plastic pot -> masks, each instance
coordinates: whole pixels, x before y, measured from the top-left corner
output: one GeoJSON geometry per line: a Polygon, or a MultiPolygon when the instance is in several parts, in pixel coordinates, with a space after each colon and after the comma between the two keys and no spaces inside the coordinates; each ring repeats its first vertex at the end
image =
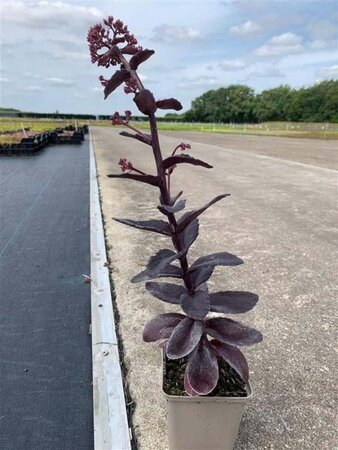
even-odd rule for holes
{"type": "Polygon", "coordinates": [[[197,397],[181,396],[174,396],[164,393],[166,399],[168,416],[168,430],[169,450],[232,450],[236,441],[243,413],[246,405],[252,397],[252,390],[250,384],[246,385],[247,397],[219,397],[201,396],[197,397]]]}

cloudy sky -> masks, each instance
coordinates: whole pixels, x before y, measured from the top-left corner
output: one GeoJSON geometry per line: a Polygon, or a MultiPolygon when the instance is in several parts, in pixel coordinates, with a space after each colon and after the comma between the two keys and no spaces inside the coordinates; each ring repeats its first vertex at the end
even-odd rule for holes
{"type": "Polygon", "coordinates": [[[282,84],[288,84],[294,87],[307,86],[325,79],[338,79],[337,30],[338,10],[336,0],[111,0],[107,1],[81,0],[56,1],[44,0],[1,0],[1,37],[0,106],[17,108],[25,111],[106,114],[133,108],[131,97],[120,92],[112,94],[105,102],[98,79],[99,74],[109,77],[108,70],[93,66],[88,55],[86,40],[87,28],[109,15],[122,19],[136,36],[143,47],[155,50],[155,55],[138,70],[145,84],[158,99],[175,96],[183,103],[184,110],[189,109],[192,100],[207,90],[231,84],[246,84],[259,91],[282,84]]]}

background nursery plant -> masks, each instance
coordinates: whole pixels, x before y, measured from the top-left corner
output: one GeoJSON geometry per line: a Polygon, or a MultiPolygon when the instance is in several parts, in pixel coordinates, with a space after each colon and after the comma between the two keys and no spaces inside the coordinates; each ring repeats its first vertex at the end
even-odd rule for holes
{"type": "Polygon", "coordinates": [[[252,309],[258,301],[258,295],[249,292],[237,291],[209,292],[207,283],[216,266],[235,266],[243,264],[242,260],[233,254],[222,252],[200,257],[190,264],[187,253],[199,234],[199,216],[211,206],[230,194],[218,195],[203,207],[185,212],[186,202],[182,197],[183,191],[176,193],[171,192],[171,178],[178,164],[188,164],[210,169],[211,165],[184,152],[191,149],[189,144],[179,143],[168,157],[162,158],[155,116],[156,109],[182,109],[180,102],[174,98],[157,100],[149,90],[145,89],[137,73],[138,67],[154,54],[153,50],[141,48],[124,23],[111,17],[90,28],[87,36],[92,62],[104,67],[119,66],[110,79],[99,76],[106,98],[118,87],[123,84],[125,93],[133,95],[133,99],[140,112],[149,117],[150,134],[140,131],[130,124],[131,112],[126,110],[124,117],[117,112],[112,117],[112,125],[123,125],[130,131],[119,133],[123,136],[136,139],[152,147],[156,168],[156,174],[146,174],[124,158],[118,162],[123,173],[107,175],[113,178],[130,179],[157,187],[160,192],[160,204],[158,208],[163,215],[163,220],[153,219],[138,221],[127,219],[114,219],[119,222],[136,228],[167,236],[173,247],[159,250],[148,262],[144,271],[133,277],[132,282],[146,282],[145,286],[148,292],[161,301],[180,306],[184,313],[173,313],[161,314],[151,320],[144,328],[143,339],[147,342],[159,342],[168,360],[177,360],[178,374],[184,371],[184,391],[190,396],[211,394],[228,376],[227,372],[235,371],[244,383],[248,383],[249,373],[247,361],[238,347],[252,345],[262,340],[262,334],[253,328],[223,316],[209,317],[209,312],[228,314],[244,313],[252,309]],[[159,278],[174,278],[180,280],[181,284],[150,281],[159,278]]]}

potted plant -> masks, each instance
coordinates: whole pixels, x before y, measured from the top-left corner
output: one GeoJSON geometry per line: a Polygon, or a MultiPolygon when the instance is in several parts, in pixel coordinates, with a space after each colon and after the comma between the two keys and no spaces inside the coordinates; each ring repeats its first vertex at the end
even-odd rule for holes
{"type": "Polygon", "coordinates": [[[118,161],[123,173],[107,175],[112,178],[127,179],[151,185],[160,190],[160,203],[157,208],[163,216],[163,220],[154,219],[139,221],[128,219],[114,219],[121,223],[139,229],[167,236],[173,247],[159,250],[148,262],[144,271],[133,277],[132,282],[144,282],[148,292],[161,301],[173,304],[181,308],[180,312],[161,314],[151,320],[144,328],[143,336],[144,342],[158,342],[163,351],[164,365],[163,387],[168,403],[169,449],[232,449],[235,442],[244,406],[251,396],[248,365],[244,356],[238,347],[252,345],[263,340],[260,332],[244,324],[225,317],[224,314],[244,313],[252,309],[258,301],[258,295],[249,292],[235,291],[209,292],[207,283],[216,266],[237,266],[244,262],[231,253],[221,252],[201,257],[192,263],[188,261],[188,253],[199,232],[199,216],[210,207],[230,194],[220,194],[199,209],[185,211],[186,202],[182,197],[183,192],[171,193],[171,178],[178,164],[188,164],[210,169],[211,165],[184,152],[190,149],[190,144],[179,143],[170,155],[163,158],[160,146],[155,115],[156,109],[167,109],[182,110],[182,105],[175,98],[155,100],[153,94],[145,88],[137,73],[138,67],[154,54],[154,50],[142,49],[122,21],[109,18],[90,28],[87,36],[92,62],[104,67],[117,66],[115,73],[108,80],[101,76],[105,99],[118,87],[123,84],[125,93],[133,95],[133,99],[140,112],[149,118],[150,135],[130,124],[131,112],[126,110],[124,117],[117,112],[112,116],[112,125],[124,125],[129,131],[120,132],[122,136],[135,139],[151,147],[156,165],[156,174],[147,174],[125,159],[118,161]],[[174,283],[152,281],[159,278],[174,278],[180,282],[174,283]]]}

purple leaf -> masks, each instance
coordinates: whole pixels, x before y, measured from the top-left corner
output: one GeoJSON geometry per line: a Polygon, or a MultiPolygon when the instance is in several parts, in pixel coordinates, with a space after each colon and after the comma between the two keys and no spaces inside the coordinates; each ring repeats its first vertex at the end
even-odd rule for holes
{"type": "Polygon", "coordinates": [[[163,235],[170,236],[172,235],[168,223],[165,222],[161,220],[156,220],[136,221],[128,219],[124,219],[114,218],[112,219],[118,222],[138,229],[150,231],[158,233],[163,235]]]}
{"type": "Polygon", "coordinates": [[[123,132],[118,133],[122,136],[132,138],[137,140],[141,142],[146,144],[151,145],[151,136],[147,134],[142,134],[144,135],[138,134],[134,134],[123,131],[123,132]]]}
{"type": "Polygon", "coordinates": [[[185,292],[186,294],[186,289],[182,286],[170,283],[147,282],[144,287],[155,297],[165,302],[175,304],[180,304],[180,298],[185,292]]]}
{"type": "Polygon", "coordinates": [[[183,194],[183,191],[181,191],[176,195],[177,196],[171,197],[170,201],[170,205],[173,206],[181,195],[183,194]]]}
{"type": "Polygon", "coordinates": [[[214,266],[202,266],[191,272],[192,273],[188,272],[188,273],[193,284],[196,289],[199,285],[200,285],[208,280],[211,276],[213,274],[214,266]]]}
{"type": "Polygon", "coordinates": [[[187,317],[176,326],[168,342],[166,349],[166,353],[169,359],[176,359],[181,358],[189,354],[196,346],[199,342],[203,334],[204,329],[204,325],[202,321],[196,320],[187,317]]]}
{"type": "Polygon", "coordinates": [[[143,114],[148,115],[153,114],[156,110],[156,103],[153,95],[149,90],[145,89],[144,89],[137,93],[136,93],[133,100],[136,104],[138,108],[143,114]]]}
{"type": "Polygon", "coordinates": [[[207,209],[215,203],[226,197],[230,195],[231,194],[223,194],[216,197],[211,201],[204,206],[200,208],[186,213],[179,219],[177,229],[177,233],[179,233],[183,231],[186,227],[190,223],[195,219],[207,209]]]}
{"type": "Polygon", "coordinates": [[[227,318],[218,317],[216,318],[212,318],[205,321],[206,331],[207,334],[223,342],[238,346],[249,346],[262,341],[262,337],[261,333],[257,330],[241,323],[232,320],[227,318]]]}
{"type": "Polygon", "coordinates": [[[187,252],[196,239],[198,235],[199,231],[199,223],[198,219],[196,219],[190,223],[184,230],[180,235],[183,241],[183,246],[186,252],[187,252]]]}
{"type": "Polygon", "coordinates": [[[130,72],[125,69],[119,69],[121,70],[117,70],[105,86],[104,89],[104,97],[105,99],[119,86],[125,81],[129,79],[131,76],[130,72]]]}
{"type": "Polygon", "coordinates": [[[159,178],[158,176],[146,175],[142,175],[127,173],[123,173],[121,174],[108,174],[107,176],[110,178],[114,178],[129,179],[141,182],[152,185],[158,187],[159,185],[159,178]]]}
{"type": "Polygon", "coordinates": [[[209,312],[210,308],[209,296],[208,293],[202,290],[196,290],[193,294],[185,293],[181,296],[181,306],[184,312],[191,318],[199,320],[203,320],[209,312]]]}
{"type": "Polygon", "coordinates": [[[185,391],[189,396],[193,397],[198,396],[198,395],[192,388],[189,383],[187,375],[187,371],[185,371],[184,378],[184,387],[185,391]]]}
{"type": "Polygon", "coordinates": [[[235,291],[225,291],[223,292],[218,292],[209,294],[210,304],[210,310],[213,312],[228,314],[244,313],[254,308],[258,301],[258,295],[249,292],[235,291]]]}
{"type": "Polygon", "coordinates": [[[166,339],[170,337],[173,330],[181,321],[185,319],[184,315],[176,313],[169,313],[165,314],[161,314],[150,320],[145,326],[143,333],[143,340],[146,342],[153,342],[162,339],[166,339]]]}
{"type": "Polygon", "coordinates": [[[221,342],[217,340],[211,340],[210,343],[217,355],[225,360],[240,376],[245,383],[247,383],[249,378],[249,370],[247,362],[245,357],[241,351],[237,347],[221,342]]]}
{"type": "Polygon", "coordinates": [[[153,271],[161,268],[173,261],[177,257],[175,252],[173,250],[167,249],[160,249],[155,255],[151,257],[147,264],[146,268],[152,271],[153,271]]]}
{"type": "Polygon", "coordinates": [[[171,250],[167,249],[161,249],[156,255],[152,256],[147,264],[146,269],[137,275],[132,278],[131,282],[135,283],[138,282],[150,280],[158,276],[163,274],[168,267],[176,267],[181,275],[181,269],[175,266],[170,266],[170,263],[181,256],[184,252],[176,253],[171,250]]]}
{"type": "Polygon", "coordinates": [[[176,164],[186,163],[207,168],[212,168],[212,166],[205,162],[185,154],[180,154],[182,155],[177,155],[171,156],[163,160],[163,167],[165,170],[176,164]]]}
{"type": "Polygon", "coordinates": [[[133,70],[137,70],[138,66],[142,63],[144,62],[152,56],[155,52],[153,50],[143,49],[145,50],[140,50],[130,59],[129,64],[131,69],[133,70]]]}
{"type": "Polygon", "coordinates": [[[188,359],[186,370],[187,383],[193,392],[195,392],[199,395],[206,395],[212,392],[217,385],[219,377],[219,373],[217,357],[207,338],[204,337],[199,344],[191,354],[188,359]]]}
{"type": "Polygon", "coordinates": [[[197,268],[204,266],[212,266],[214,267],[218,265],[223,266],[234,266],[238,265],[243,264],[243,261],[235,255],[225,252],[220,252],[209,255],[198,258],[191,266],[190,269],[192,271],[197,268]]]}
{"type": "Polygon", "coordinates": [[[164,109],[172,109],[178,111],[182,109],[183,107],[181,103],[177,100],[173,98],[169,98],[171,99],[166,99],[158,101],[156,103],[157,108],[164,109]]]}
{"type": "Polygon", "coordinates": [[[186,200],[180,200],[177,204],[173,206],[165,205],[159,205],[158,207],[159,211],[168,216],[169,214],[173,214],[182,210],[185,208],[186,200]]]}
{"type": "Polygon", "coordinates": [[[145,271],[142,272],[131,279],[131,282],[136,283],[136,282],[145,281],[153,279],[166,277],[177,278],[182,279],[183,277],[182,270],[178,267],[173,265],[169,265],[165,267],[158,273],[152,273],[150,274],[149,272],[145,273],[145,271]]]}

